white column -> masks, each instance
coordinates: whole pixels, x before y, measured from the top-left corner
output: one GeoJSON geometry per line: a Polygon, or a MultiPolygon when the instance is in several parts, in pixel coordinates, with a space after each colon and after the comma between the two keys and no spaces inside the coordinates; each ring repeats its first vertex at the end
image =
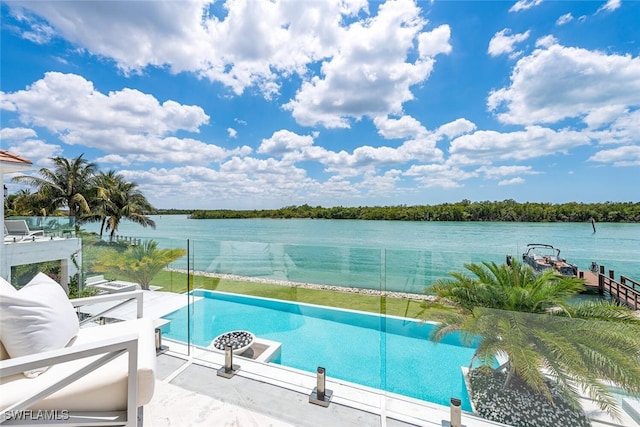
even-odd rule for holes
{"type": "Polygon", "coordinates": [[[7,269],[7,258],[5,254],[4,233],[4,174],[0,172],[0,184],[2,184],[3,192],[3,202],[0,208],[0,217],[2,220],[3,229],[2,230],[3,241],[0,245],[0,277],[4,278],[5,280],[10,281],[10,269],[7,269]]]}

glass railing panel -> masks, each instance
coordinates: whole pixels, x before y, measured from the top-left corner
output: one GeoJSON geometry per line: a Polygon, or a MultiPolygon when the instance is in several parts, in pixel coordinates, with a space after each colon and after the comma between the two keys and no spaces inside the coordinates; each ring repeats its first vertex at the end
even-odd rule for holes
{"type": "MultiPolygon", "coordinates": [[[[122,292],[138,289],[143,289],[143,316],[153,319],[157,327],[162,331],[170,327],[163,316],[189,304],[188,287],[188,276],[185,268],[187,255],[187,240],[175,239],[153,239],[142,237],[131,237],[115,239],[99,239],[99,235],[83,233],[81,296],[122,292]]],[[[125,306],[116,308],[100,316],[109,321],[118,321],[136,317],[133,302],[125,306]]],[[[188,345],[182,344],[172,346],[172,351],[188,355],[188,345]]],[[[187,327],[186,321],[183,325],[173,325],[178,329],[187,327]]],[[[116,303],[110,305],[115,308],[116,303]]]]}
{"type": "Polygon", "coordinates": [[[46,235],[34,227],[32,232],[23,218],[12,224],[6,219],[7,232],[16,234],[5,235],[2,250],[2,263],[7,270],[2,273],[14,286],[19,288],[25,285],[37,274],[41,272],[51,277],[63,286],[65,290],[77,291],[77,273],[79,269],[81,243],[79,239],[71,237],[62,237],[51,235],[46,235]],[[19,233],[33,233],[32,235],[18,234],[19,233]]]}
{"type": "Polygon", "coordinates": [[[568,312],[554,311],[546,313],[533,313],[521,311],[486,309],[476,309],[473,324],[478,325],[479,343],[493,341],[494,353],[502,352],[490,369],[485,367],[471,370],[468,375],[475,412],[478,416],[494,421],[517,425],[531,424],[588,426],[598,423],[621,426],[638,426],[631,407],[640,397],[640,376],[636,370],[640,359],[637,351],[640,340],[640,330],[637,326],[621,321],[619,308],[615,308],[616,316],[596,316],[597,307],[580,312],[575,307],[568,312]]]}
{"type": "Polygon", "coordinates": [[[17,238],[21,235],[32,235],[33,238],[40,239],[43,237],[52,238],[66,238],[75,237],[75,218],[71,217],[54,217],[32,216],[14,216],[5,218],[6,221],[25,221],[26,225],[26,230],[22,224],[7,227],[5,223],[5,232],[6,236],[15,236],[17,238]]]}
{"type": "MultiPolygon", "coordinates": [[[[211,349],[212,342],[218,335],[235,330],[250,330],[264,346],[251,348],[251,354],[234,355],[234,362],[253,377],[302,393],[309,393],[316,385],[316,370],[319,365],[326,368],[326,387],[336,392],[344,400],[363,400],[375,407],[384,399],[387,412],[391,418],[398,414],[415,416],[420,420],[428,413],[435,413],[440,421],[449,417],[450,398],[460,398],[464,418],[475,416],[462,368],[470,365],[478,340],[465,341],[463,333],[449,334],[436,344],[431,340],[435,321],[443,321],[440,313],[422,311],[427,307],[424,299],[431,295],[427,287],[440,279],[449,278],[452,271],[468,273],[464,264],[488,261],[503,265],[508,254],[514,260],[522,260],[522,250],[509,251],[493,246],[484,251],[464,248],[459,251],[375,248],[229,240],[190,239],[180,240],[149,236],[154,232],[147,229],[134,243],[138,244],[151,237],[163,248],[183,248],[187,254],[166,265],[151,284],[160,287],[151,292],[179,294],[181,301],[177,308],[164,306],[165,313],[158,316],[167,324],[162,326],[164,340],[173,352],[190,355],[207,366],[220,367],[225,363],[224,351],[211,349]],[[358,371],[363,370],[358,378],[343,376],[341,369],[358,371]],[[309,362],[305,365],[290,363],[289,358],[295,356],[309,362]],[[453,366],[451,373],[443,374],[445,364],[453,366]],[[280,344],[277,350],[270,351],[271,342],[280,344]],[[330,327],[321,322],[328,317],[330,327]],[[424,383],[425,378],[437,384],[424,383]],[[432,395],[436,388],[442,393],[432,395]]],[[[596,260],[608,266],[624,265],[628,253],[596,260]]],[[[573,302],[597,299],[597,294],[578,294],[573,302]]],[[[622,390],[615,399],[634,398],[635,394],[622,390]]],[[[616,278],[623,273],[637,280],[633,273],[616,267],[616,278]]],[[[587,257],[581,257],[580,270],[588,270],[587,257]]],[[[131,244],[131,237],[117,236],[123,244],[131,244]]],[[[497,367],[501,359],[490,361],[489,366],[497,367]]],[[[537,320],[528,318],[526,324],[535,324],[537,320]]],[[[478,419],[466,422],[462,424],[473,425],[478,419]]],[[[542,332],[553,333],[555,326],[542,332]]]]}
{"type": "Polygon", "coordinates": [[[412,413],[419,418],[431,414],[434,422],[444,419],[434,410],[425,411],[424,405],[448,405],[451,397],[460,398],[464,409],[471,409],[470,401],[466,391],[461,366],[468,366],[474,350],[463,344],[459,336],[454,335],[437,344],[430,339],[436,325],[424,313],[425,305],[429,298],[428,289],[435,281],[444,277],[465,254],[439,253],[424,250],[384,249],[384,289],[386,293],[384,327],[384,346],[382,350],[384,362],[384,391],[388,398],[386,403],[391,418],[396,417],[402,421],[409,421],[412,413]]]}
{"type": "MultiPolygon", "coordinates": [[[[608,295],[603,299],[583,284],[577,283],[572,295],[559,295],[551,299],[548,293],[535,292],[533,284],[538,275],[530,273],[525,280],[490,293],[479,290],[515,278],[510,269],[529,267],[496,262],[501,281],[488,282],[458,263],[451,270],[465,275],[470,283],[483,282],[484,286],[470,285],[450,275],[442,276],[439,263],[427,261],[439,258],[464,259],[466,254],[447,253],[429,257],[428,253],[392,250],[385,250],[386,289],[393,292],[410,288],[402,284],[434,283],[443,278],[452,279],[457,290],[449,294],[427,287],[420,294],[403,296],[398,307],[392,298],[387,298],[386,345],[384,349],[386,403],[387,417],[407,422],[413,417],[423,421],[449,420],[452,399],[459,400],[463,425],[490,425],[491,421],[511,425],[591,425],[592,420],[619,426],[637,426],[639,422],[633,418],[640,402],[640,375],[637,369],[640,358],[640,321],[634,312],[615,303],[608,308],[601,305],[612,301],[608,295]],[[519,298],[513,298],[510,289],[518,290],[519,298]],[[596,305],[588,309],[580,308],[583,304],[596,305]]],[[[563,280],[552,274],[550,280],[563,280]]],[[[486,269],[488,278],[495,274],[486,269]]]]}
{"type": "Polygon", "coordinates": [[[327,383],[351,383],[379,389],[381,384],[381,325],[380,314],[383,302],[380,296],[381,249],[273,244],[242,242],[191,240],[192,301],[189,307],[184,307],[164,317],[172,322],[164,337],[181,341],[189,340],[191,353],[196,359],[219,366],[224,363],[224,352],[212,345],[217,337],[231,331],[249,331],[254,335],[255,344],[233,358],[235,363],[270,381],[294,390],[311,392],[316,383],[317,367],[324,367],[327,383]],[[176,325],[182,325],[176,334],[176,325]]]}

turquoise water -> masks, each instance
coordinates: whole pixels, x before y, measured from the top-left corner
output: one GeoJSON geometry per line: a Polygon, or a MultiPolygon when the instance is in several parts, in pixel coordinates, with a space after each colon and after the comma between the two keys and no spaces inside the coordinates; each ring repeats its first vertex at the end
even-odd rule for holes
{"type": "MultiPolygon", "coordinates": [[[[241,329],[250,331],[260,338],[276,341],[282,344],[280,357],[275,363],[313,373],[319,365],[325,367],[328,376],[448,406],[450,397],[462,398],[464,410],[471,410],[460,367],[468,366],[475,349],[461,345],[458,336],[451,335],[437,345],[428,339],[433,325],[410,320],[342,310],[206,291],[194,291],[194,295],[205,297],[192,304],[191,340],[195,345],[207,347],[215,337],[231,330],[241,329]]],[[[171,322],[163,327],[163,336],[187,343],[187,307],[165,316],[171,322]]]]}
{"type": "MultiPolygon", "coordinates": [[[[157,229],[145,229],[132,223],[123,223],[119,231],[121,235],[157,239],[162,246],[186,248],[188,238],[190,252],[189,267],[194,270],[304,282],[420,293],[436,279],[448,276],[448,272],[462,270],[465,263],[485,261],[504,262],[506,254],[520,258],[528,243],[547,243],[559,248],[568,261],[586,270],[593,261],[628,277],[640,279],[640,224],[599,223],[594,234],[590,223],[514,223],[492,222],[407,222],[393,221],[236,219],[228,220],[191,220],[184,216],[165,216],[154,216],[157,229]]],[[[186,257],[171,265],[175,268],[187,268],[186,257]]]]}

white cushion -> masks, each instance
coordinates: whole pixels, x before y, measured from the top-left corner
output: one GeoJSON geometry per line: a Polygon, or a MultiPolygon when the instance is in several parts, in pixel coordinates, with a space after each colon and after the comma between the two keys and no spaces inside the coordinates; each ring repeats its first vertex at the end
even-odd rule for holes
{"type": "MultiPolygon", "coordinates": [[[[7,282],[4,278],[0,277],[0,294],[18,292],[9,282],[7,282]]],[[[10,358],[0,339],[0,360],[5,360],[10,358]]],[[[1,324],[0,327],[1,329],[1,324]]]]}
{"type": "MultiPolygon", "coordinates": [[[[104,411],[125,410],[127,405],[128,354],[124,354],[35,404],[28,409],[39,410],[104,411]]],[[[155,382],[156,358],[154,328],[152,320],[145,318],[81,329],[78,336],[70,347],[138,332],[138,388],[137,405],[142,406],[150,402],[154,392],[155,382]]],[[[102,356],[94,356],[52,366],[48,371],[34,379],[29,379],[21,375],[13,375],[0,380],[0,408],[5,408],[64,378],[70,374],[102,356]]]]}
{"type": "Polygon", "coordinates": [[[4,294],[6,293],[10,294],[18,291],[8,282],[4,279],[5,278],[0,277],[0,294],[4,294]]]}
{"type": "MultiPolygon", "coordinates": [[[[3,285],[0,289],[0,340],[12,358],[63,348],[78,334],[79,324],[76,312],[61,286],[55,281],[43,273],[39,273],[26,285],[14,293],[3,285]]],[[[36,375],[44,369],[31,373],[36,375]]]]}

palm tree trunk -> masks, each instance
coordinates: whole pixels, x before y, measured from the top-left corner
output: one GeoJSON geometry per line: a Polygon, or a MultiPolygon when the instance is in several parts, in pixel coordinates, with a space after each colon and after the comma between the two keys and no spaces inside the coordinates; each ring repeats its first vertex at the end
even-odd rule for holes
{"type": "Polygon", "coordinates": [[[102,219],[100,230],[100,235],[99,233],[100,240],[102,240],[103,234],[104,229],[106,221],[106,217],[102,219]]]}
{"type": "Polygon", "coordinates": [[[509,361],[508,361],[503,364],[492,370],[495,372],[498,372],[504,369],[510,368],[509,367],[509,361]]]}
{"type": "Polygon", "coordinates": [[[508,373],[502,388],[504,389],[508,388],[511,382],[515,376],[515,370],[510,366],[509,365],[508,373]]]}

